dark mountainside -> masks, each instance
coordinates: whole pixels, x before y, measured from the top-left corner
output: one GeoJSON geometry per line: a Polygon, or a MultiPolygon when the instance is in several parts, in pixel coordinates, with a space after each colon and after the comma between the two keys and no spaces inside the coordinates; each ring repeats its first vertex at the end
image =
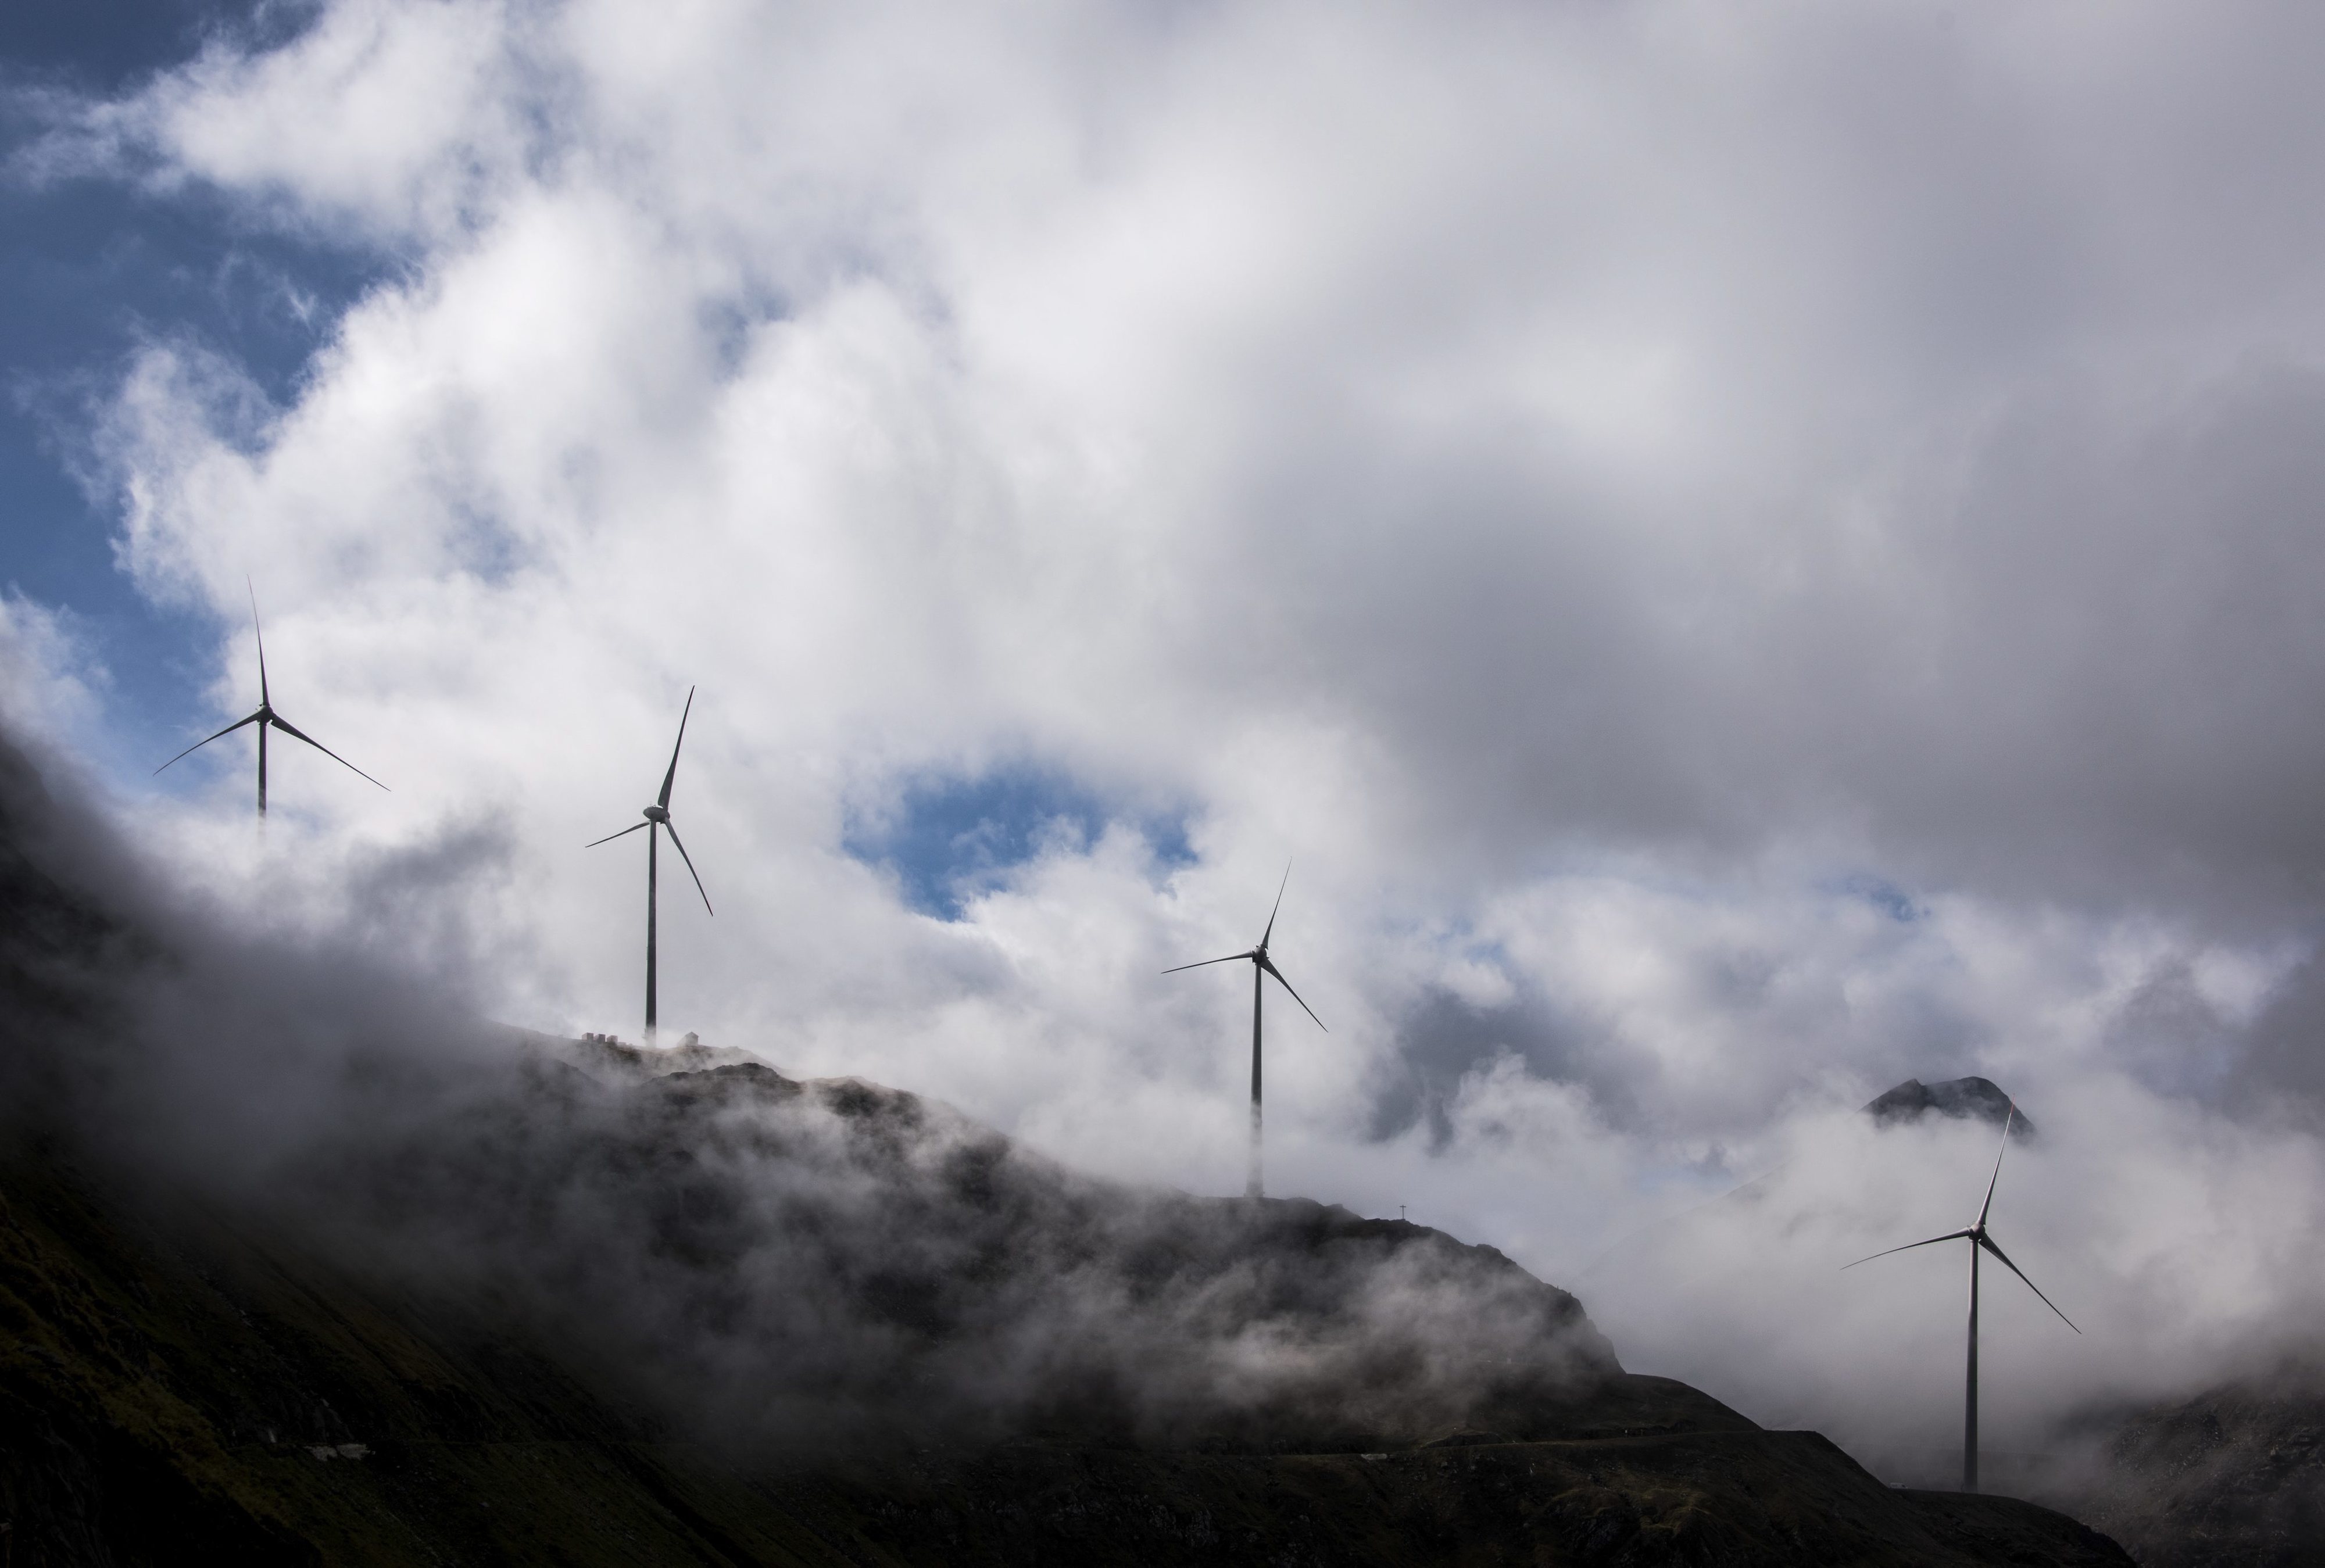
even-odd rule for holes
{"type": "MultiPolygon", "coordinates": [[[[1917,1121],[1929,1114],[1984,1121],[2000,1129],[2011,1117],[2012,1102],[2008,1094],[1991,1081],[1978,1075],[1927,1084],[1912,1078],[1886,1091],[1861,1109],[1882,1125],[1917,1121]]],[[[2036,1130],[2022,1110],[2012,1122],[2012,1137],[2033,1137],[2036,1130]]]]}
{"type": "Polygon", "coordinates": [[[764,1066],[484,1029],[358,952],[234,938],[159,894],[91,820],[48,802],[29,766],[11,752],[0,770],[0,1511],[7,1563],[2123,1563],[2112,1543],[2032,1504],[1890,1490],[1816,1434],[1765,1432],[1684,1385],[1627,1374],[1576,1302],[1485,1247],[1302,1201],[1205,1200],[1080,1178],[933,1103],[854,1081],[794,1082],[764,1066]]]}
{"type": "Polygon", "coordinates": [[[2059,1501],[2117,1536],[2149,1568],[2298,1568],[2325,1560],[2325,1370],[2293,1363],[2263,1377],[2230,1383],[2176,1404],[2093,1419],[2085,1425],[2078,1450],[2048,1475],[2033,1477],[2029,1493],[2059,1501]]]}

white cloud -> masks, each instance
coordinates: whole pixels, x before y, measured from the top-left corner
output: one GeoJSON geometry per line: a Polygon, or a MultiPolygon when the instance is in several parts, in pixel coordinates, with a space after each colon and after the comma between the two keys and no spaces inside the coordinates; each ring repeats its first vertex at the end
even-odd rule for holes
{"type": "MultiPolygon", "coordinates": [[[[347,2],[271,55],[214,51],[81,127],[274,221],[339,233],[398,258],[279,409],[190,345],[151,350],[124,384],[107,428],[139,582],[209,603],[228,627],[219,712],[248,705],[242,579],[257,577],[284,708],[395,791],[293,761],[281,788],[347,855],[502,824],[505,868],[468,909],[493,1004],[542,1024],[628,1028],[638,992],[638,842],[580,852],[652,795],[685,690],[700,686],[674,806],[719,914],[663,881],[664,1017],[808,1071],[853,1071],[938,1093],[1095,1167],[1220,1190],[1240,1180],[1241,982],[1160,969],[1250,943],[1284,858],[1297,862],[1277,952],[1331,1034],[1275,1006],[1269,1117],[1277,1180],[1500,1240],[1557,1278],[1639,1223],[1820,1136],[1829,1175],[1876,1158],[1831,1115],[1900,1077],[1987,1071],[2067,1129],[2044,1162],[2099,1161],[2038,1232],[2096,1296],[2150,1270],[2123,1200],[2145,1158],[2225,1204],[2276,1179],[2320,1192],[2302,1135],[2244,1150],[2196,1108],[2310,940],[2325,857],[2313,808],[2324,678],[2325,291],[2308,188],[2325,118],[2297,73],[2320,23],[2272,6],[1792,5],[1129,7],[627,5],[347,2]],[[846,821],[911,773],[1031,760],[1149,811],[1189,806],[1193,864],[1164,869],[1127,828],[1039,856],[950,926],[914,915],[841,844],[846,821]],[[2148,1156],[2072,1132],[2097,1102],[2154,1134],[2148,1156]],[[1870,869],[1904,887],[1888,903],[1848,889],[1870,869]]],[[[2161,1324],[2214,1335],[2313,1297],[2247,1218],[2211,1286],[2141,1294],[2153,1320],[2108,1342],[2126,1357],[2161,1324]]],[[[1721,1354],[1793,1370],[1816,1323],[1779,1277],[1721,1354]]],[[[1697,1296],[1609,1317],[1652,1360],[1701,1334],[1697,1296]]],[[[162,835],[215,849],[243,807],[232,769],[162,835]]],[[[1886,1235],[1907,1190],[1875,1183],[1844,1229],[1886,1235]]],[[[1914,1145],[1929,1176],[1952,1132],[1914,1145]]]]}

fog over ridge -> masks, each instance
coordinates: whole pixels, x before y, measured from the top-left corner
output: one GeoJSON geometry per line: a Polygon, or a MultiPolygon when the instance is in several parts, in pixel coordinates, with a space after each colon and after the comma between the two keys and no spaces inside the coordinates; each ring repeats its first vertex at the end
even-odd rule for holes
{"type": "MultiPolygon", "coordinates": [[[[701,685],[679,800],[718,918],[663,907],[665,1019],[813,1078],[856,1075],[929,1093],[1074,1167],[1216,1192],[1240,1176],[1240,985],[1162,968],[1248,945],[1291,860],[1277,955],[1334,1032],[1269,1031],[1274,1183],[1495,1244],[1585,1302],[1628,1362],[1861,1445],[1949,1428],[1957,1280],[1838,1266],[1954,1214],[1991,1154],[1971,1129],[1869,1130],[1853,1109],[1899,1080],[1984,1074],[2026,1101],[2045,1137],[2005,1174],[1997,1231],[2090,1342],[1995,1305],[1993,1421],[2021,1434],[2088,1402],[2189,1385],[2289,1347],[2319,1299],[2297,1248],[2319,1202],[2320,699],[2325,696],[2325,299],[2311,183],[2325,121],[2303,77],[2325,20],[2279,4],[1957,6],[1462,5],[1428,15],[1315,6],[707,6],[662,26],[613,5],[340,0],[266,50],[228,36],[115,102],[54,102],[15,176],[207,193],[251,227],[316,234],[382,268],[279,403],[218,344],[160,334],[109,379],[78,457],[112,486],[124,562],[146,594],[216,614],[218,714],[247,708],[245,574],[259,577],[278,692],[396,794],[376,800],[289,761],[269,845],[252,848],[241,756],[158,795],[124,775],[107,810],[250,926],[367,931],[477,1010],[550,1030],[628,1028],[637,1006],[637,857],[579,850],[649,798],[682,693],[701,685]],[[1058,776],[1111,814],[1018,825],[1030,849],[930,918],[848,833],[924,781],[968,780],[1058,776]]],[[[68,735],[105,685],[42,606],[10,604],[19,706],[68,735]]]]}
{"type": "MultiPolygon", "coordinates": [[[[134,866],[90,818],[50,798],[23,755],[0,746],[0,893],[10,931],[0,949],[0,1143],[13,1177],[46,1192],[95,1176],[82,1201],[123,1208],[198,1259],[222,1231],[295,1281],[320,1253],[406,1318],[463,1347],[503,1337],[639,1406],[662,1431],[731,1455],[810,1459],[1051,1434],[1088,1443],[1313,1449],[1414,1443],[1466,1428],[1524,1434],[1603,1397],[1622,1370],[1574,1301],[1489,1250],[1307,1201],[1208,1200],[1079,1176],[938,1104],[857,1078],[798,1083],[733,1049],[642,1050],[598,1037],[572,1042],[485,1023],[348,931],[296,943],[210,926],[134,866]]],[[[290,1389],[254,1385],[243,1400],[280,1407],[290,1389]]]]}

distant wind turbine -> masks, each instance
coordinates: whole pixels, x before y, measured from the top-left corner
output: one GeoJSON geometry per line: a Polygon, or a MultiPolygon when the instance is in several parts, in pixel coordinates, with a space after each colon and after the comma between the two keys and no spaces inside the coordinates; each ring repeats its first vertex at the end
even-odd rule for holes
{"type": "Polygon", "coordinates": [[[156,769],[155,775],[198,749],[247,725],[257,724],[257,811],[263,821],[267,809],[267,732],[270,726],[309,744],[384,790],[388,788],[282,718],[272,707],[264,654],[263,634],[253,587],[251,594],[262,686],[262,704],[255,712],[186,749],[156,769]]]}
{"type": "Polygon", "coordinates": [[[1254,1199],[1263,1195],[1262,1164],[1262,1049],[1264,976],[1273,975],[1322,1029],[1324,1026],[1272,962],[1268,951],[1274,921],[1280,907],[1290,868],[1288,864],[1277,899],[1260,943],[1254,949],[1216,959],[1175,967],[1162,973],[1176,973],[1213,964],[1247,959],[1254,964],[1255,989],[1252,1046],[1250,1120],[1250,1150],[1246,1195],[1254,1199]]]}
{"type": "Polygon", "coordinates": [[[691,687],[683,710],[676,744],[656,802],[644,808],[642,822],[584,846],[591,848],[642,829],[650,830],[647,918],[644,1033],[648,1042],[655,1036],[657,1021],[656,961],[656,899],[659,831],[667,831],[678,849],[705,903],[706,911],[715,915],[690,860],[678,835],[669,809],[675,772],[694,690],[691,687]]]}
{"type": "Polygon", "coordinates": [[[1970,1241],[1969,1262],[1967,1370],[1962,1490],[1975,1493],[1978,1489],[1978,1388],[1979,1277],[1979,1251],[1990,1252],[2033,1289],[2040,1300],[2080,1335],[2080,1331],[2011,1260],[1988,1234],[1987,1220],[2015,1115],[2015,1100],[2005,1115],[2003,1142],[1978,1221],[1968,1228],[1880,1252],[1844,1267],[1852,1268],[1882,1256],[1955,1240],[1970,1241]]]}

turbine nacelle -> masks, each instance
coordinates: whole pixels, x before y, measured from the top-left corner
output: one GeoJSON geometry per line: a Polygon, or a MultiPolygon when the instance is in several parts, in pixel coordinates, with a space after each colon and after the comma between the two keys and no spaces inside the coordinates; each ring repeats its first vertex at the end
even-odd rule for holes
{"type": "Polygon", "coordinates": [[[2024,1274],[1989,1234],[1988,1222],[2015,1115],[2015,1102],[2005,1115],[2002,1143],[1980,1213],[1971,1225],[1956,1231],[1894,1248],[1846,1266],[1844,1271],[1877,1258],[1959,1240],[1970,1242],[1968,1352],[1965,1389],[1964,1491],[1974,1492],[1978,1490],[1978,1254],[1988,1252],[2024,1283],[2050,1310],[2079,1335],[2081,1330],[2024,1274]]]}
{"type": "Polygon", "coordinates": [[[1251,1092],[1251,1160],[1247,1195],[1255,1200],[1263,1195],[1261,1169],[1262,1084],[1262,997],[1265,976],[1273,976],[1321,1029],[1325,1027],[1271,960],[1268,951],[1274,919],[1280,909],[1290,866],[1280,883],[1278,897],[1260,941],[1254,948],[1239,953],[1166,970],[1166,973],[1219,963],[1248,961],[1255,964],[1251,1092]]]}
{"type": "Polygon", "coordinates": [[[716,914],[670,814],[669,805],[694,691],[690,688],[672,756],[656,801],[643,808],[641,821],[584,847],[592,847],[643,830],[649,834],[646,941],[645,1030],[650,1040],[657,1026],[656,885],[659,835],[666,832],[681,855],[708,913],[716,914]]]}
{"type": "Polygon", "coordinates": [[[388,788],[280,716],[272,706],[264,657],[263,636],[253,589],[252,602],[262,687],[262,703],[257,710],[175,755],[154,770],[156,775],[193,752],[248,725],[257,725],[258,752],[257,807],[263,822],[266,810],[266,731],[271,727],[315,749],[384,790],[388,788]]]}

